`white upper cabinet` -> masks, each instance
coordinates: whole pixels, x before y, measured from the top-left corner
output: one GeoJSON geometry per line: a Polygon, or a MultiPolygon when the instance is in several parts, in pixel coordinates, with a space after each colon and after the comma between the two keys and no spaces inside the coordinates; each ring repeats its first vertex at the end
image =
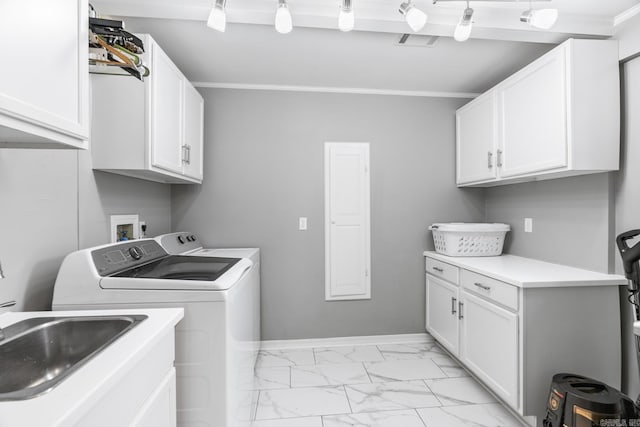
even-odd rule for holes
{"type": "Polygon", "coordinates": [[[89,132],[88,119],[88,13],[86,0],[3,0],[0,4],[0,50],[4,59],[0,81],[0,147],[23,148],[87,148],[89,132]]]}
{"type": "Polygon", "coordinates": [[[479,97],[473,102],[468,104],[457,111],[456,133],[457,157],[457,182],[473,182],[494,179],[497,171],[495,155],[495,147],[498,135],[497,122],[497,95],[492,92],[479,97]]]}
{"type": "Polygon", "coordinates": [[[488,186],[615,170],[619,169],[619,78],[617,41],[577,40],[572,39],[562,44],[457,111],[457,186],[488,186]]]}
{"type": "Polygon", "coordinates": [[[147,35],[140,35],[145,45],[145,63],[150,65],[151,73],[143,82],[128,76],[103,75],[95,74],[91,76],[92,100],[92,132],[91,147],[94,169],[164,183],[201,183],[203,175],[203,98],[153,39],[147,35]]]}

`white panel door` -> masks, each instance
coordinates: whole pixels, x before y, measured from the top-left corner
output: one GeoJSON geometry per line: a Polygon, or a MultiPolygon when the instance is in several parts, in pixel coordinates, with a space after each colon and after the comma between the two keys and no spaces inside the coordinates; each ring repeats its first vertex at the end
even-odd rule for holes
{"type": "Polygon", "coordinates": [[[172,172],[183,173],[183,150],[182,146],[183,132],[183,98],[184,84],[182,74],[169,58],[157,44],[153,44],[151,83],[153,87],[150,112],[151,116],[151,137],[152,165],[172,172]]]}
{"type": "Polygon", "coordinates": [[[547,55],[527,68],[525,73],[509,80],[499,91],[501,117],[500,124],[501,133],[500,142],[502,152],[497,154],[501,177],[508,177],[567,166],[568,151],[566,129],[566,90],[565,57],[563,50],[558,50],[547,55]]]}
{"type": "Polygon", "coordinates": [[[456,116],[456,134],[457,184],[461,184],[496,179],[496,170],[495,147],[497,143],[498,132],[497,128],[496,95],[493,91],[474,100],[457,111],[456,116]]]}
{"type": "Polygon", "coordinates": [[[436,340],[455,355],[458,355],[459,345],[458,294],[458,287],[444,281],[428,274],[426,274],[426,330],[433,335],[436,340]]]}
{"type": "Polygon", "coordinates": [[[204,103],[203,99],[196,89],[185,79],[184,84],[184,149],[186,155],[184,161],[184,175],[199,179],[203,179],[203,121],[204,103]]]}
{"type": "Polygon", "coordinates": [[[518,350],[518,315],[501,308],[489,302],[463,291],[461,295],[462,305],[459,309],[462,317],[460,324],[460,357],[463,363],[469,368],[495,392],[514,408],[518,406],[519,355],[518,350]]]}
{"type": "Polygon", "coordinates": [[[327,300],[370,299],[370,236],[369,143],[325,143],[325,287],[327,300]]]}

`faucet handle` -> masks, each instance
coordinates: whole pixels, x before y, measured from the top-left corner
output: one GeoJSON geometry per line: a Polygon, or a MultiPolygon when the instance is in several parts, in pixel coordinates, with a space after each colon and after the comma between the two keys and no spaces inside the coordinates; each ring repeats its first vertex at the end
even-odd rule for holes
{"type": "Polygon", "coordinates": [[[0,308],[4,308],[11,307],[16,305],[16,301],[14,300],[10,300],[12,301],[8,301],[1,303],[0,304],[0,308]]]}

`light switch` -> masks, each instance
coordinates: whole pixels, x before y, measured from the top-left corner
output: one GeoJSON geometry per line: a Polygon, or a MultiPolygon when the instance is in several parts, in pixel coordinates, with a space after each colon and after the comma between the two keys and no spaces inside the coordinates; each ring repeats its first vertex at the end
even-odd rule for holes
{"type": "Polygon", "coordinates": [[[533,225],[533,219],[531,218],[525,218],[524,221],[524,231],[528,233],[532,233],[533,225]]]}
{"type": "Polygon", "coordinates": [[[307,217],[299,217],[299,230],[303,231],[307,230],[307,217]]]}

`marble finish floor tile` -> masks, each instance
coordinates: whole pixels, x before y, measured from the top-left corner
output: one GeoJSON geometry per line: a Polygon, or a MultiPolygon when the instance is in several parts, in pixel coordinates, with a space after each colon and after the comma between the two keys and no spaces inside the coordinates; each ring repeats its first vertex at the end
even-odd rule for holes
{"type": "Polygon", "coordinates": [[[385,360],[376,345],[362,345],[364,346],[316,348],[314,350],[316,361],[317,364],[336,363],[370,362],[385,360]]]}
{"type": "Polygon", "coordinates": [[[389,411],[353,414],[349,414],[323,417],[323,426],[326,427],[424,427],[422,420],[415,410],[400,410],[396,411],[389,411]]]}
{"type": "Polygon", "coordinates": [[[364,364],[372,382],[401,381],[423,379],[446,378],[447,376],[432,359],[408,359],[406,360],[394,360],[382,362],[373,362],[364,364]]]}
{"type": "Polygon", "coordinates": [[[496,401],[494,397],[480,385],[477,381],[470,377],[464,377],[460,378],[434,379],[424,381],[442,404],[442,406],[463,405],[487,403],[491,403],[496,401]]]}
{"type": "Polygon", "coordinates": [[[427,427],[462,427],[466,426],[473,427],[525,427],[523,423],[514,417],[501,405],[497,403],[490,404],[466,405],[434,408],[418,409],[417,411],[427,427]]]}
{"type": "Polygon", "coordinates": [[[461,367],[459,363],[449,356],[447,355],[443,355],[441,356],[431,358],[436,364],[448,377],[453,378],[462,377],[466,377],[471,376],[465,369],[461,367]]]}
{"type": "Polygon", "coordinates": [[[403,381],[401,382],[394,382],[354,385],[346,385],[345,388],[351,407],[354,413],[367,412],[375,412],[388,410],[411,409],[438,406],[440,406],[440,403],[423,381],[403,381]]]}
{"type": "Polygon", "coordinates": [[[279,366],[285,366],[304,365],[315,364],[313,349],[309,348],[310,349],[294,349],[272,350],[262,350],[260,351],[257,359],[256,366],[260,367],[279,366]]]}
{"type": "Polygon", "coordinates": [[[256,367],[254,371],[254,390],[278,389],[290,387],[290,367],[286,366],[273,366],[269,367],[256,367]]]}
{"type": "Polygon", "coordinates": [[[291,389],[267,390],[260,391],[256,416],[256,420],[284,418],[306,417],[311,416],[328,415],[350,413],[351,411],[343,386],[336,386],[332,387],[315,387],[291,389]]]}
{"type": "Polygon", "coordinates": [[[254,421],[251,425],[251,427],[323,427],[322,421],[321,417],[316,417],[294,418],[282,419],[266,420],[254,421]]]}
{"type": "Polygon", "coordinates": [[[418,359],[436,357],[441,356],[446,354],[436,342],[428,342],[427,343],[393,344],[378,345],[378,348],[386,360],[397,360],[418,359]]]}
{"type": "Polygon", "coordinates": [[[291,387],[304,387],[334,385],[352,384],[371,383],[369,377],[362,363],[343,363],[341,364],[327,364],[317,365],[295,366],[291,367],[291,387]]]}

